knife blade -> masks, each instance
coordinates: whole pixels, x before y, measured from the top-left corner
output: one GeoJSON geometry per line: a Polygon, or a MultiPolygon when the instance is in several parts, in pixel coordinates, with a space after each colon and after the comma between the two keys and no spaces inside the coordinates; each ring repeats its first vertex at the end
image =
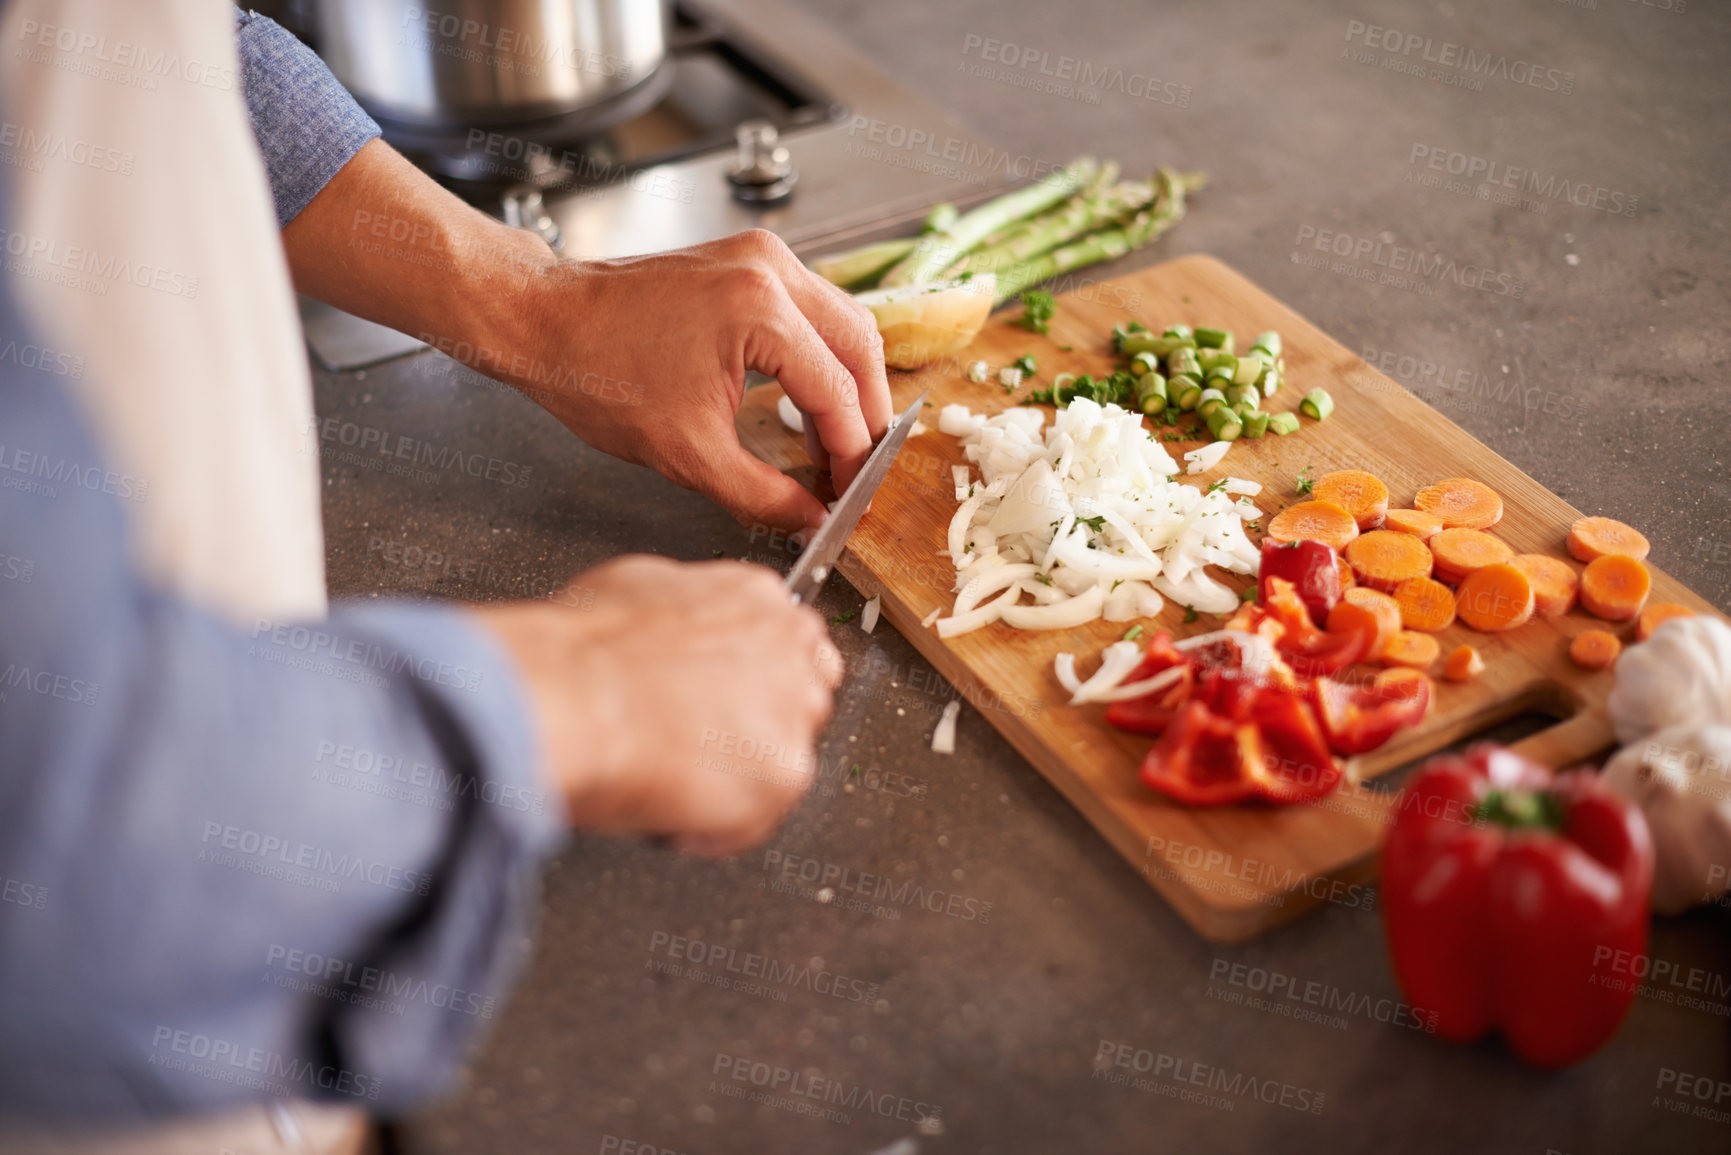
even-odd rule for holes
{"type": "Polygon", "coordinates": [[[843,551],[848,538],[889,471],[901,447],[907,438],[929,393],[929,389],[919,396],[898,419],[895,425],[881,440],[786,577],[785,586],[796,603],[810,604],[843,551]]]}

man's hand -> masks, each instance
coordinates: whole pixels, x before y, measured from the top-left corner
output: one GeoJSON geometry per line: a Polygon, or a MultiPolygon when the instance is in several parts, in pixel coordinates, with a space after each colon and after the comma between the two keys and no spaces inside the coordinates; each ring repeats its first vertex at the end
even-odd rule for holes
{"type": "Polygon", "coordinates": [[[680,848],[716,856],[736,853],[763,841],[810,786],[815,738],[827,720],[842,664],[819,614],[793,604],[771,570],[728,561],[682,564],[638,556],[614,560],[579,576],[554,602],[589,606],[581,611],[538,602],[472,607],[473,614],[511,650],[528,685],[546,761],[575,826],[613,832],[672,836],[680,848]]]}
{"type": "Polygon", "coordinates": [[[742,521],[791,531],[810,530],[826,516],[820,501],[742,448],[733,426],[748,369],[774,377],[809,418],[807,446],[816,465],[832,465],[838,491],[849,483],[893,415],[879,338],[870,312],[800,264],[781,241],[761,229],[667,254],[611,261],[558,260],[535,235],[489,218],[442,189],[380,140],[364,146],[282,232],[297,289],[328,303],[426,340],[474,368],[524,390],[587,442],[704,493],[742,521]]]}
{"type": "Polygon", "coordinates": [[[821,468],[827,455],[838,492],[852,480],[893,415],[879,338],[871,312],[803,266],[774,234],[756,230],[684,250],[621,260],[558,263],[543,270],[528,291],[527,322],[514,344],[546,364],[572,367],[576,388],[550,392],[505,372],[588,443],[624,459],[649,466],[680,484],[704,493],[742,521],[793,530],[821,525],[825,509],[811,494],[740,446],[733,423],[749,368],[776,378],[818,434],[807,442],[821,468]]]}

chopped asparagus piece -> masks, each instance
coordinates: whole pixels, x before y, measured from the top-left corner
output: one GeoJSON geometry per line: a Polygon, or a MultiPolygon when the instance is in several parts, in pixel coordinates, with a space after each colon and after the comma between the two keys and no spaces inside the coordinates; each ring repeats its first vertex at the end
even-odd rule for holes
{"type": "Polygon", "coordinates": [[[1283,436],[1289,435],[1298,431],[1299,423],[1297,415],[1288,410],[1270,414],[1268,426],[1270,432],[1283,436]]]}
{"type": "Polygon", "coordinates": [[[1166,408],[1168,401],[1167,383],[1165,378],[1156,372],[1148,372],[1138,378],[1135,387],[1135,398],[1139,407],[1143,413],[1150,416],[1161,412],[1166,408]]]}
{"type": "Polygon", "coordinates": [[[1229,353],[1234,349],[1233,336],[1229,331],[1206,328],[1197,328],[1194,334],[1199,347],[1217,349],[1229,353]]]}
{"type": "Polygon", "coordinates": [[[1270,364],[1261,375],[1256,383],[1265,398],[1274,395],[1279,389],[1281,382],[1281,374],[1279,368],[1270,364]]]}
{"type": "Polygon", "coordinates": [[[1264,360],[1261,355],[1253,352],[1239,359],[1235,370],[1234,381],[1239,384],[1254,384],[1261,376],[1270,362],[1264,360]]]}
{"type": "Polygon", "coordinates": [[[878,277],[908,255],[918,242],[913,238],[902,238],[877,242],[853,249],[817,258],[811,262],[812,270],[830,282],[846,289],[866,288],[876,284],[878,277]]]}
{"type": "Polygon", "coordinates": [[[1278,359],[1282,351],[1281,337],[1278,332],[1271,330],[1259,334],[1253,341],[1251,346],[1252,352],[1259,351],[1267,353],[1267,359],[1272,362],[1278,359]]]}
{"type": "Polygon", "coordinates": [[[1228,405],[1225,395],[1219,390],[1214,388],[1205,388],[1201,393],[1195,408],[1196,412],[1206,418],[1217,408],[1228,405]]]}
{"type": "Polygon", "coordinates": [[[1316,388],[1307,393],[1300,405],[1300,411],[1305,415],[1319,421],[1324,420],[1332,413],[1334,406],[1331,396],[1323,388],[1316,388]]]}
{"type": "Polygon", "coordinates": [[[1178,378],[1169,383],[1168,395],[1170,399],[1176,403],[1179,409],[1186,411],[1196,411],[1204,391],[1201,385],[1188,378],[1178,378]]]}
{"type": "Polygon", "coordinates": [[[1237,439],[1242,433],[1242,424],[1239,418],[1231,409],[1221,406],[1204,418],[1211,433],[1217,440],[1230,441],[1237,439]]]}
{"type": "Polygon", "coordinates": [[[1225,395],[1229,403],[1236,405],[1247,402],[1252,409],[1259,408],[1262,400],[1261,395],[1254,385],[1233,383],[1224,390],[1225,395]]]}
{"type": "Polygon", "coordinates": [[[1252,439],[1262,438],[1268,430],[1271,420],[1271,415],[1261,410],[1255,410],[1241,418],[1243,427],[1243,436],[1252,439]]]}
{"type": "Polygon", "coordinates": [[[1194,338],[1194,331],[1189,325],[1177,324],[1166,328],[1163,333],[1164,336],[1176,338],[1194,338]]]}

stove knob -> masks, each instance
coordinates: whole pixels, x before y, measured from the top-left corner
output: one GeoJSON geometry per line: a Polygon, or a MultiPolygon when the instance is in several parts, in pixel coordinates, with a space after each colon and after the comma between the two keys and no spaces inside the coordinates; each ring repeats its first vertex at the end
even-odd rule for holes
{"type": "Polygon", "coordinates": [[[545,207],[542,191],[531,185],[523,184],[511,187],[502,197],[502,213],[505,224],[537,233],[555,253],[562,249],[563,239],[561,231],[545,207]]]}
{"type": "Polygon", "coordinates": [[[791,162],[788,149],[779,143],[778,131],[772,123],[760,120],[741,122],[736,129],[737,159],[728,176],[735,199],[757,206],[767,206],[783,202],[791,196],[798,174],[791,162]]]}

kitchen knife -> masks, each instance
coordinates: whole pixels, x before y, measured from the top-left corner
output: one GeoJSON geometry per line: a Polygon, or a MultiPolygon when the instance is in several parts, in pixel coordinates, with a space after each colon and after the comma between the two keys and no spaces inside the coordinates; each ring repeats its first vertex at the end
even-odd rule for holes
{"type": "Polygon", "coordinates": [[[811,604],[841,554],[849,536],[887,474],[914,424],[929,393],[927,389],[912,403],[880,441],[787,576],[785,586],[796,603],[811,604]]]}

